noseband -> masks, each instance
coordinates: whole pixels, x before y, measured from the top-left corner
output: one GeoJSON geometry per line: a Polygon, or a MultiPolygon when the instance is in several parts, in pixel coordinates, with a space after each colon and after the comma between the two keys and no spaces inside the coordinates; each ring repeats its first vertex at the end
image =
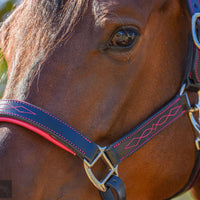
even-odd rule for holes
{"type": "Polygon", "coordinates": [[[200,173],[200,121],[195,120],[193,113],[198,111],[200,120],[200,44],[199,40],[200,36],[200,6],[198,0],[187,0],[188,9],[192,17],[192,36],[193,40],[189,43],[189,48],[188,61],[185,74],[182,82],[182,86],[179,93],[167,104],[156,113],[142,123],[116,142],[107,147],[101,147],[93,142],[77,130],[70,125],[46,111],[40,108],[26,102],[15,100],[0,100],[0,121],[16,124],[26,128],[38,134],[65,150],[80,157],[83,161],[84,167],[87,174],[92,183],[97,187],[103,200],[115,200],[115,196],[119,200],[126,200],[126,192],[124,184],[118,175],[118,164],[120,163],[139,149],[185,113],[186,111],[188,114],[192,124],[195,129],[196,138],[195,142],[197,150],[196,153],[196,162],[189,180],[185,187],[180,191],[176,195],[181,193],[191,188],[197,179],[200,173]],[[93,173],[92,169],[95,164],[101,158],[103,159],[110,169],[106,177],[102,180],[98,180],[93,173]],[[187,92],[188,91],[198,92],[198,103],[191,107],[187,92]]]}

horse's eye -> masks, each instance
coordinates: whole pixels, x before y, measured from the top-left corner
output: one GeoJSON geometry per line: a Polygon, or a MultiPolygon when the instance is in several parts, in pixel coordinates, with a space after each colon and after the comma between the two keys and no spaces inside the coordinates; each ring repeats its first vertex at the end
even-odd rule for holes
{"type": "Polygon", "coordinates": [[[132,47],[136,42],[139,35],[139,31],[134,28],[130,27],[124,28],[118,29],[112,36],[109,43],[109,47],[115,49],[121,49],[128,48],[128,49],[132,47]]]}

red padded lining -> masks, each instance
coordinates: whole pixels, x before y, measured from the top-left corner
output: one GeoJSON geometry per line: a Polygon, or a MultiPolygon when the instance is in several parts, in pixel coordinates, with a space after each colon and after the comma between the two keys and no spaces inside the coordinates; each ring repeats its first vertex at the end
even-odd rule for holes
{"type": "Polygon", "coordinates": [[[48,140],[56,145],[61,148],[70,153],[74,155],[76,155],[76,153],[75,153],[71,150],[61,143],[59,142],[55,139],[49,134],[43,131],[38,128],[31,125],[25,122],[17,120],[17,119],[10,118],[4,117],[0,117],[0,121],[3,122],[7,122],[15,124],[26,128],[34,132],[48,140]]]}

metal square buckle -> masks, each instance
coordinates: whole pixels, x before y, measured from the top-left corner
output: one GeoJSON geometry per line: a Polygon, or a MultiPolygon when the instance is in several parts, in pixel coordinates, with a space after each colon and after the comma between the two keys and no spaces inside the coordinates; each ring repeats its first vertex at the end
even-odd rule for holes
{"type": "Polygon", "coordinates": [[[115,168],[112,164],[104,152],[106,148],[107,147],[102,147],[98,146],[100,152],[96,158],[94,159],[92,163],[88,163],[88,161],[84,159],[84,166],[86,173],[90,180],[94,185],[97,188],[101,191],[104,192],[106,192],[107,189],[105,185],[106,183],[113,174],[116,174],[114,175],[118,176],[118,164],[115,168]],[[95,176],[92,171],[92,167],[96,164],[95,163],[102,157],[106,163],[110,168],[109,171],[110,171],[106,177],[101,181],[98,180],[95,176]]]}

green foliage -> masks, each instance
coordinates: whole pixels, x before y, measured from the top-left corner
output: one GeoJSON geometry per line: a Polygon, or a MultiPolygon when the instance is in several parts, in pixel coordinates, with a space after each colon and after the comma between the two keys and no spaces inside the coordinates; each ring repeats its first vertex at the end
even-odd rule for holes
{"type": "Polygon", "coordinates": [[[189,192],[185,193],[185,194],[173,199],[174,200],[194,200],[191,195],[190,192],[189,192]]]}
{"type": "MultiPolygon", "coordinates": [[[[0,49],[0,98],[2,98],[4,90],[6,85],[7,79],[7,63],[4,57],[2,52],[1,51],[0,49]]],[[[15,7],[14,2],[15,4],[15,0],[9,0],[2,5],[0,5],[0,21],[1,21],[7,16],[9,12],[13,10],[15,7]]]]}
{"type": "Polygon", "coordinates": [[[0,98],[2,98],[4,90],[6,85],[7,79],[7,63],[4,57],[2,52],[0,52],[0,98]]]}
{"type": "Polygon", "coordinates": [[[15,8],[15,4],[14,6],[15,1],[14,0],[10,0],[8,1],[4,4],[3,5],[1,8],[0,13],[0,21],[2,21],[5,16],[6,15],[15,8]]]}

